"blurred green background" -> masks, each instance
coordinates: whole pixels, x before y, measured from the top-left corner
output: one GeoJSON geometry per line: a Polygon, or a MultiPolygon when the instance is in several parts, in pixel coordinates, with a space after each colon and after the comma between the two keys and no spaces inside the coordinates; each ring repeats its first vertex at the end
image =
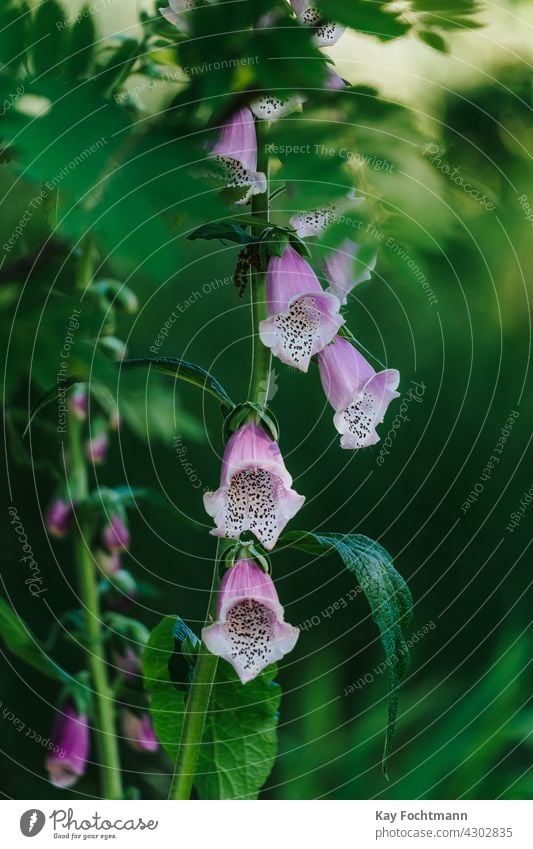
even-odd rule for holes
{"type": "MultiPolygon", "coordinates": [[[[397,740],[387,785],[380,766],[386,715],[386,685],[377,630],[362,595],[332,613],[327,609],[349,593],[354,582],[334,558],[314,559],[299,552],[278,552],[272,559],[279,592],[290,623],[313,622],[280,667],[279,680],[283,687],[278,762],[262,795],[267,798],[528,798],[531,794],[531,598],[531,506],[512,533],[506,527],[533,483],[531,442],[530,303],[532,225],[520,196],[533,205],[530,51],[519,21],[532,18],[526,4],[506,3],[484,10],[485,29],[451,36],[451,56],[440,56],[412,39],[384,46],[364,36],[348,35],[331,51],[341,74],[351,82],[379,84],[386,97],[406,103],[422,133],[408,170],[371,171],[380,194],[404,199],[402,230],[407,260],[382,243],[373,280],[356,289],[347,317],[355,336],[381,360],[401,370],[401,394],[406,397],[414,381],[425,386],[420,401],[409,401],[409,421],[402,423],[382,464],[376,462],[383,443],[355,454],[341,451],[315,368],[306,377],[277,363],[273,408],[282,426],[281,446],[298,490],[308,499],[290,529],[357,531],[382,542],[411,588],[414,600],[411,671],[402,687],[397,740]],[[496,205],[488,211],[429,160],[423,145],[437,144],[443,160],[496,205]],[[482,477],[512,410],[519,412],[494,470],[482,477]],[[412,264],[420,267],[437,300],[431,304],[412,264]],[[473,489],[482,481],[483,490],[467,510],[461,509],[473,489]]],[[[148,429],[146,442],[125,426],[114,438],[109,462],[99,472],[100,482],[154,487],[164,493],[171,510],[142,505],[130,515],[133,543],[127,567],[155,591],[134,604],[131,611],[151,627],[165,614],[180,614],[196,632],[203,623],[214,545],[201,501],[202,489],[217,485],[222,426],[216,404],[196,391],[139,374],[134,390],[139,432],[148,429]],[[174,443],[180,436],[193,472],[188,476],[174,443]],[[177,510],[194,522],[180,522],[177,510]]],[[[158,353],[197,361],[221,378],[234,399],[245,397],[250,349],[248,301],[239,299],[230,281],[236,247],[191,241],[185,248],[188,264],[169,269],[168,279],[152,280],[138,273],[129,282],[141,302],[138,316],[120,321],[130,356],[147,356],[171,311],[180,313],[158,353]]],[[[34,427],[30,441],[19,438],[30,385],[24,377],[6,395],[7,496],[16,505],[47,582],[47,608],[29,596],[21,580],[17,539],[8,524],[3,534],[5,592],[44,640],[55,616],[77,604],[69,540],[49,544],[40,518],[53,487],[46,465],[59,466],[55,434],[34,427]]],[[[1,713],[7,708],[43,736],[49,733],[57,687],[6,654],[2,659],[0,745],[3,753],[2,792],[8,797],[38,799],[61,795],[45,780],[43,748],[17,730],[1,713]]],[[[16,376],[16,353],[37,341],[37,354],[58,341],[46,323],[35,323],[61,262],[51,254],[32,274],[15,316],[9,294],[5,296],[6,331],[15,334],[6,369],[16,376]]],[[[130,782],[155,795],[166,768],[158,757],[145,756],[147,775],[136,775],[140,763],[125,753],[130,782]]],[[[98,19],[102,35],[127,28],[126,3],[103,6],[98,19]]],[[[2,203],[2,235],[11,231],[25,205],[24,183],[2,203]]],[[[39,245],[45,225],[36,218],[26,233],[20,256],[39,245]]],[[[94,770],[72,792],[80,798],[98,793],[94,770]]],[[[384,441],[395,415],[393,405],[380,431],[384,441]]],[[[67,287],[72,268],[67,264],[57,279],[67,287]]],[[[0,268],[3,293],[15,282],[0,268]]],[[[11,176],[0,172],[3,195],[11,176]]]]}

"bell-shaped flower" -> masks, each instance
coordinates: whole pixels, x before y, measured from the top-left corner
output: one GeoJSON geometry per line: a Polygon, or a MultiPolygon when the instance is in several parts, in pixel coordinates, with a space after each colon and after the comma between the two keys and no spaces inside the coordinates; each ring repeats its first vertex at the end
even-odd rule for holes
{"type": "Polygon", "coordinates": [[[345,27],[332,22],[324,21],[321,13],[316,7],[311,5],[307,0],[291,0],[291,4],[299,20],[304,24],[315,29],[314,42],[319,47],[334,45],[340,38],[344,32],[345,27]]]}
{"type": "Polygon", "coordinates": [[[61,538],[65,537],[71,528],[73,516],[73,510],[72,503],[67,502],[57,496],[50,504],[47,509],[45,517],[45,524],[48,532],[52,537],[61,538]]]}
{"type": "Polygon", "coordinates": [[[197,5],[195,0],[168,0],[169,5],[165,7],[160,7],[159,11],[163,16],[168,21],[182,32],[186,34],[190,33],[190,22],[186,13],[197,5]]]}
{"type": "Polygon", "coordinates": [[[216,621],[202,630],[202,640],[211,653],[221,657],[231,664],[243,684],[255,678],[267,666],[279,660],[295,647],[300,630],[284,621],[284,611],[281,605],[272,579],[254,561],[242,559],[224,573],[220,588],[217,603],[216,621]]]}
{"type": "Polygon", "coordinates": [[[220,486],[216,492],[209,492],[204,495],[204,505],[208,514],[214,518],[216,528],[211,531],[214,536],[236,539],[245,531],[251,531],[266,549],[272,549],[285,526],[303,505],[305,498],[291,489],[292,478],[286,468],[278,444],[260,427],[252,423],[247,423],[239,428],[230,438],[225,448],[222,464],[220,486]]]}
{"type": "Polygon", "coordinates": [[[130,542],[130,536],[128,528],[122,516],[118,512],[111,515],[109,521],[104,528],[102,534],[102,541],[106,549],[111,552],[128,549],[130,542]]]}
{"type": "Polygon", "coordinates": [[[154,752],[158,750],[159,744],[154,732],[150,717],[146,713],[139,715],[125,709],[122,712],[122,729],[125,741],[133,750],[140,752],[154,752]]]}
{"type": "Polygon", "coordinates": [[[354,267],[357,262],[362,246],[349,239],[345,239],[336,251],[331,253],[323,262],[322,268],[331,290],[339,299],[342,305],[346,305],[348,296],[355,286],[371,278],[372,271],[374,270],[377,258],[377,252],[375,252],[365,265],[361,264],[355,272],[354,267]]]}
{"type": "Polygon", "coordinates": [[[301,107],[305,101],[305,98],[299,95],[293,95],[283,98],[268,93],[253,100],[250,105],[251,110],[254,116],[261,120],[276,120],[283,117],[301,107]]]}
{"type": "Polygon", "coordinates": [[[243,188],[243,196],[237,203],[246,203],[252,195],[263,193],[267,188],[267,180],[265,174],[257,171],[257,139],[253,114],[249,107],[245,106],[232,116],[222,129],[218,140],[212,148],[212,153],[221,166],[227,181],[228,188],[243,188]]]}
{"type": "Polygon", "coordinates": [[[329,226],[337,221],[344,221],[346,209],[357,207],[365,201],[364,197],[356,197],[354,191],[351,189],[346,198],[343,198],[336,202],[331,203],[324,207],[297,213],[292,216],[290,220],[290,224],[295,230],[300,239],[311,236],[320,236],[329,226]]]}
{"type": "Polygon", "coordinates": [[[57,715],[51,737],[51,751],[46,760],[46,767],[52,784],[61,788],[67,788],[73,786],[84,773],[89,750],[89,729],[87,716],[83,714],[78,714],[73,701],[69,699],[57,715]]]}
{"type": "Polygon", "coordinates": [[[281,361],[307,373],[311,357],[331,341],[345,320],[339,315],[340,301],[334,294],[324,292],[313,270],[307,262],[290,244],[285,249],[282,257],[271,256],[267,270],[267,306],[268,318],[259,323],[260,339],[281,361]]]}
{"type": "Polygon", "coordinates": [[[328,401],[335,410],[334,423],[337,430],[341,435],[341,448],[354,449],[371,446],[380,440],[375,428],[383,419],[390,402],[400,394],[396,391],[401,376],[395,368],[376,372],[360,353],[346,340],[339,336],[318,355],[319,368],[322,385],[328,401]]]}

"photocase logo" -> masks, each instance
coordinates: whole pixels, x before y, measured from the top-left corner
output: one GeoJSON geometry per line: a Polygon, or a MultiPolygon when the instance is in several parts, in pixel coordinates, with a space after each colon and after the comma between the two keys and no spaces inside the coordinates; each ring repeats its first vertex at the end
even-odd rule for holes
{"type": "Polygon", "coordinates": [[[41,810],[35,809],[30,809],[22,814],[20,821],[20,829],[23,835],[27,837],[33,837],[40,833],[44,826],[46,819],[45,815],[41,810]]]}

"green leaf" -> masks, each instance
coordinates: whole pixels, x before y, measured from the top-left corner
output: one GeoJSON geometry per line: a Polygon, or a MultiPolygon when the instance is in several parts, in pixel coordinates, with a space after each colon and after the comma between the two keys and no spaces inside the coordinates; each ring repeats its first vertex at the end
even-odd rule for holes
{"type": "Polygon", "coordinates": [[[110,57],[103,67],[99,68],[96,79],[96,83],[99,89],[105,94],[110,94],[117,90],[130,73],[138,57],[140,50],[140,45],[136,39],[128,38],[124,38],[121,42],[117,49],[113,51],[110,57]]]}
{"type": "Polygon", "coordinates": [[[26,436],[33,422],[39,413],[49,404],[59,397],[59,390],[67,390],[77,383],[82,381],[83,378],[73,377],[64,379],[61,386],[57,385],[46,391],[37,401],[31,410],[26,426],[23,432],[23,437],[26,436]]]}
{"type": "Polygon", "coordinates": [[[62,61],[65,56],[68,33],[67,16],[61,5],[55,0],[46,0],[39,4],[34,17],[31,35],[31,48],[30,53],[35,74],[40,75],[53,69],[57,76],[62,70],[62,61]]]}
{"type": "Polygon", "coordinates": [[[419,30],[417,33],[419,39],[430,47],[440,52],[447,53],[448,51],[448,46],[442,36],[437,33],[430,30],[419,30]]]}
{"type": "Polygon", "coordinates": [[[142,655],[142,663],[145,687],[151,694],[150,711],[156,735],[160,743],[171,759],[175,761],[178,752],[183,720],[185,699],[184,692],[177,689],[172,681],[169,670],[169,662],[175,650],[174,633],[176,617],[166,616],[152,631],[142,655]]]}
{"type": "Polygon", "coordinates": [[[94,52],[95,30],[93,19],[88,6],[83,6],[69,32],[68,51],[68,55],[66,61],[66,68],[68,75],[74,78],[81,77],[89,71],[94,52]]]}
{"type": "Polygon", "coordinates": [[[121,365],[122,369],[130,369],[142,367],[152,368],[157,371],[192,384],[208,392],[225,406],[231,409],[234,405],[222,385],[206,370],[196,364],[177,358],[170,358],[149,357],[143,358],[122,360],[121,365]]]}
{"type": "Polygon", "coordinates": [[[50,658],[27,626],[15,612],[5,599],[0,598],[0,634],[8,649],[19,658],[47,677],[65,683],[73,681],[72,677],[50,658]]]}
{"type": "Polygon", "coordinates": [[[6,0],[0,10],[0,65],[11,66],[9,70],[14,70],[21,64],[26,43],[26,30],[28,18],[28,6],[24,3],[13,3],[6,0]]]}
{"type": "Polygon", "coordinates": [[[214,222],[202,226],[193,231],[187,238],[190,240],[202,239],[209,240],[215,239],[235,242],[239,244],[249,244],[254,243],[258,240],[249,234],[240,226],[231,222],[224,221],[214,222]]]}
{"type": "Polygon", "coordinates": [[[410,24],[402,16],[401,8],[395,7],[391,0],[360,0],[349,2],[345,0],[320,0],[319,6],[325,17],[350,27],[366,34],[372,35],[381,40],[387,40],[400,37],[410,30],[410,24]]]}
{"type": "Polygon", "coordinates": [[[318,555],[333,551],[340,556],[344,564],[356,578],[367,598],[370,605],[373,619],[379,628],[388,668],[389,699],[387,728],[382,765],[384,773],[388,779],[387,764],[395,735],[400,681],[407,671],[409,659],[409,652],[402,632],[412,618],[412,598],[406,583],[394,567],[390,556],[385,549],[376,542],[362,535],[329,533],[319,534],[295,531],[284,534],[280,539],[280,544],[294,547],[310,553],[318,555]]]}
{"type": "Polygon", "coordinates": [[[273,680],[277,670],[274,664],[252,681],[244,685],[239,680],[228,663],[220,661],[218,665],[202,745],[195,785],[202,799],[255,799],[269,775],[274,763],[277,750],[276,727],[282,689],[273,680]]]}

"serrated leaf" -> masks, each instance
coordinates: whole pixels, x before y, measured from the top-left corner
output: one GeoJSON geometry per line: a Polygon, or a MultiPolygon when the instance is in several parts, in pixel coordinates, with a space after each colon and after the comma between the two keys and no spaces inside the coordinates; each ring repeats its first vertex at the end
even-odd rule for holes
{"type": "Polygon", "coordinates": [[[178,358],[171,358],[150,357],[122,360],[121,367],[125,369],[143,368],[150,368],[174,378],[188,382],[208,392],[225,406],[231,409],[234,405],[223,387],[214,376],[198,365],[178,358]]]}
{"type": "Polygon", "coordinates": [[[389,699],[387,728],[382,765],[386,778],[388,758],[392,750],[396,727],[399,687],[401,679],[407,672],[409,653],[402,631],[410,621],[412,614],[412,598],[406,583],[394,567],[390,556],[384,548],[376,542],[362,535],[329,533],[319,534],[295,531],[284,534],[280,539],[279,544],[294,547],[313,554],[338,553],[344,564],[356,578],[370,605],[373,619],[379,628],[388,668],[389,699]]]}
{"type": "Polygon", "coordinates": [[[277,670],[274,664],[252,681],[243,685],[227,662],[219,662],[205,727],[195,784],[201,799],[255,799],[268,777],[273,766],[277,750],[276,724],[281,694],[280,686],[272,680],[277,670]]]}

